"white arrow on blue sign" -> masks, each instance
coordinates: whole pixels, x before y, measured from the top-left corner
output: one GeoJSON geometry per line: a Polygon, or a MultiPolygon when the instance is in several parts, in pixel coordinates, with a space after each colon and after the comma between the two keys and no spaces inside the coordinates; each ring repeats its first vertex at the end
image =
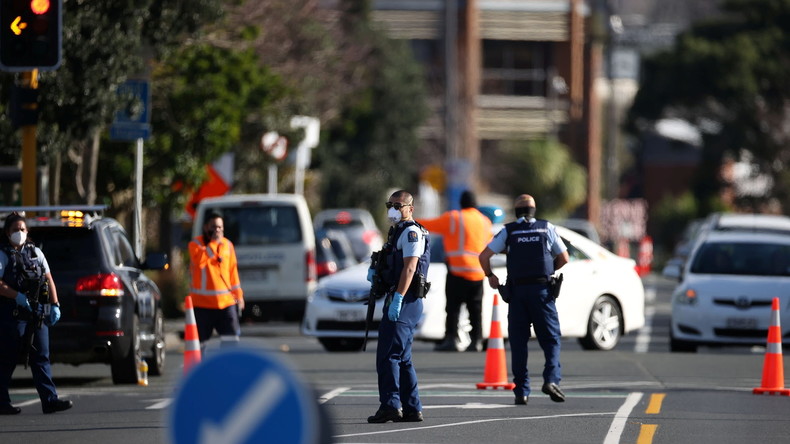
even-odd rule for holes
{"type": "Polygon", "coordinates": [[[318,405],[302,382],[295,377],[296,372],[273,355],[260,351],[235,348],[229,351],[221,351],[192,369],[178,390],[171,409],[169,425],[171,441],[176,444],[208,444],[221,443],[234,444],[272,442],[313,444],[317,442],[319,418],[318,405]]]}

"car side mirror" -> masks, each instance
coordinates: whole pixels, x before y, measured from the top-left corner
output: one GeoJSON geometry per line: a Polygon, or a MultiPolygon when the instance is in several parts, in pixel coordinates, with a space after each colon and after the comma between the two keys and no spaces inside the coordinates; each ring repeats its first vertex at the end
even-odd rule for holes
{"type": "Polygon", "coordinates": [[[154,252],[155,253],[147,253],[146,256],[145,261],[142,265],[142,269],[153,270],[162,270],[168,268],[168,259],[167,254],[154,252]]]}

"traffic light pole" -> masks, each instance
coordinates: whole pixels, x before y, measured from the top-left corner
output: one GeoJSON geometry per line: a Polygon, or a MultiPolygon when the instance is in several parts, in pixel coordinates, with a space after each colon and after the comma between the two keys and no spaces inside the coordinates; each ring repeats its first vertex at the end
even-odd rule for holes
{"type": "MultiPolygon", "coordinates": [[[[22,136],[22,204],[25,206],[37,206],[37,156],[36,123],[21,126],[22,136]]],[[[27,88],[34,89],[38,89],[38,69],[22,73],[22,86],[27,88]]],[[[37,102],[21,104],[25,107],[37,108],[37,102]]]]}

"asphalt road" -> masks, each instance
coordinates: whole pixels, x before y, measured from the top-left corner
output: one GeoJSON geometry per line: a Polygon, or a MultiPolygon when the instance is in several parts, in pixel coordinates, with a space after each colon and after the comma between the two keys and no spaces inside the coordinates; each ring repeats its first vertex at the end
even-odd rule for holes
{"type": "MultiPolygon", "coordinates": [[[[513,443],[520,442],[579,443],[693,443],[790,442],[790,397],[752,395],[752,388],[760,386],[765,350],[736,348],[702,348],[695,355],[668,352],[668,297],[673,283],[652,278],[647,281],[650,297],[647,314],[651,324],[639,333],[627,335],[613,352],[585,352],[572,340],[562,341],[563,388],[567,396],[566,403],[555,403],[542,393],[533,393],[527,406],[515,406],[510,391],[475,389],[475,383],[482,382],[487,353],[434,353],[433,344],[418,342],[414,348],[414,361],[418,372],[425,422],[369,424],[364,420],[378,408],[374,363],[375,341],[365,353],[325,353],[315,339],[300,336],[297,324],[279,323],[245,324],[242,345],[273,359],[284,361],[316,403],[310,405],[326,417],[302,426],[323,437],[322,442],[357,443],[513,443]]],[[[60,394],[75,401],[73,410],[52,415],[42,415],[28,370],[19,367],[14,375],[13,402],[24,409],[21,415],[0,418],[0,442],[70,443],[109,442],[116,444],[167,443],[172,435],[169,419],[176,410],[196,413],[195,430],[204,430],[197,413],[213,401],[190,404],[175,396],[185,380],[182,375],[183,349],[177,333],[182,327],[178,321],[168,323],[168,366],[165,376],[150,378],[150,386],[112,386],[107,365],[74,366],[54,365],[53,370],[60,394]]],[[[538,380],[543,358],[535,341],[531,342],[531,370],[538,380]]],[[[191,394],[209,397],[219,383],[199,385],[191,394]]],[[[203,363],[221,359],[214,340],[203,363]]],[[[287,442],[268,435],[248,442],[287,442]]],[[[286,432],[297,420],[288,417],[281,425],[286,432]]],[[[228,420],[224,423],[229,431],[243,422],[228,420]]],[[[227,433],[217,442],[236,442],[227,433]]],[[[176,442],[182,442],[184,433],[175,432],[176,442]]],[[[238,399],[237,406],[256,399],[238,399]]]]}

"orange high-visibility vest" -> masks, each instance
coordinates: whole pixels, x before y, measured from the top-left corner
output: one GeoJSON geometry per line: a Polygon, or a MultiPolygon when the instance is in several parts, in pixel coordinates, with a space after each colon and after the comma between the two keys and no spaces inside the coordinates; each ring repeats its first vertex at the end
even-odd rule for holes
{"type": "Polygon", "coordinates": [[[201,235],[192,240],[189,245],[191,281],[190,294],[194,307],[217,309],[222,309],[235,304],[244,297],[241,288],[234,246],[230,241],[224,238],[218,242],[210,241],[207,248],[201,235]]]}
{"type": "Polygon", "coordinates": [[[461,210],[454,210],[443,213],[439,218],[418,221],[430,232],[442,235],[449,273],[470,280],[478,281],[486,277],[479,261],[479,255],[486,247],[492,236],[492,223],[488,218],[475,208],[466,208],[461,210]]]}

